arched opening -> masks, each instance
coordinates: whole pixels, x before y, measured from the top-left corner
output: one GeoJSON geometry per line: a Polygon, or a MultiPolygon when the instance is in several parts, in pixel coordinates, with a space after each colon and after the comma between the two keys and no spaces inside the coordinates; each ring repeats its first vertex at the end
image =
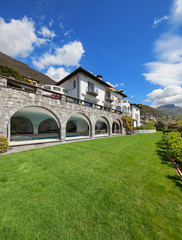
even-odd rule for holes
{"type": "Polygon", "coordinates": [[[108,135],[109,133],[109,124],[107,120],[103,117],[101,117],[96,121],[95,128],[95,135],[108,135]]]}
{"type": "Polygon", "coordinates": [[[26,141],[30,140],[49,139],[58,139],[59,137],[59,130],[60,128],[59,123],[57,119],[53,113],[44,108],[38,107],[28,107],[22,109],[18,111],[11,117],[10,122],[10,140],[13,141],[26,141]]]}
{"type": "Polygon", "coordinates": [[[44,120],[39,124],[38,129],[38,133],[56,133],[58,131],[58,127],[57,123],[54,119],[50,118],[44,120]]]}
{"type": "Polygon", "coordinates": [[[117,111],[121,111],[121,106],[117,106],[116,109],[117,111]]]}
{"type": "Polygon", "coordinates": [[[72,137],[74,138],[79,137],[86,137],[90,136],[90,123],[87,117],[82,114],[80,114],[78,113],[71,116],[68,120],[66,126],[66,138],[68,138],[68,139],[72,137]]]}
{"type": "Polygon", "coordinates": [[[116,120],[113,121],[112,128],[112,134],[120,134],[122,131],[122,129],[120,121],[116,119],[116,120]]]}
{"type": "Polygon", "coordinates": [[[126,106],[123,106],[123,112],[126,112],[126,106]]]}
{"type": "Polygon", "coordinates": [[[19,134],[32,134],[33,132],[33,125],[31,121],[26,117],[22,116],[13,116],[11,119],[11,134],[14,135],[18,133],[19,134]]]}

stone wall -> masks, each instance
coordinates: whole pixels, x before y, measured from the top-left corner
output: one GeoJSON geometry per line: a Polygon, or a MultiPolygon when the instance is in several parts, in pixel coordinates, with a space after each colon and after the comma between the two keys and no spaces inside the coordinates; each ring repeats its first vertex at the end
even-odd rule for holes
{"type": "Polygon", "coordinates": [[[156,131],[156,129],[146,129],[142,130],[132,130],[133,135],[134,134],[143,133],[155,133],[156,131]]]}
{"type": "Polygon", "coordinates": [[[78,113],[82,114],[86,116],[90,122],[91,130],[91,137],[94,138],[95,136],[95,124],[99,117],[104,117],[108,120],[110,129],[109,135],[112,136],[112,125],[113,121],[117,119],[121,122],[122,130],[122,134],[125,134],[125,129],[123,128],[122,117],[122,113],[117,113],[106,111],[103,109],[97,109],[94,105],[91,107],[83,105],[82,103],[78,104],[66,101],[66,96],[62,95],[61,99],[52,98],[48,96],[42,96],[42,89],[38,87],[35,92],[29,92],[21,89],[17,89],[12,87],[7,87],[7,79],[0,77],[0,117],[1,121],[0,126],[0,134],[8,135],[7,131],[9,131],[7,127],[10,120],[13,115],[18,111],[24,108],[29,107],[39,107],[44,108],[48,110],[55,115],[57,119],[60,126],[60,132],[61,140],[65,141],[66,130],[66,126],[67,122],[71,115],[78,113]]]}

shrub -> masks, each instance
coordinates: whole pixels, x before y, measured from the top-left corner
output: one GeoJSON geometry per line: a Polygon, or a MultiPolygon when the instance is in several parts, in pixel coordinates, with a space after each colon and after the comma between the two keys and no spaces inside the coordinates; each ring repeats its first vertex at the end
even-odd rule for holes
{"type": "Polygon", "coordinates": [[[144,129],[149,129],[147,130],[153,129],[157,129],[153,126],[150,125],[148,126],[144,129]]]}
{"type": "Polygon", "coordinates": [[[163,141],[171,157],[176,159],[178,162],[182,163],[182,141],[181,134],[178,132],[171,132],[169,133],[165,133],[163,136],[163,141]]]}
{"type": "Polygon", "coordinates": [[[127,116],[123,116],[122,118],[124,125],[124,127],[128,130],[132,130],[133,126],[133,119],[131,117],[126,115],[127,116]]]}
{"type": "Polygon", "coordinates": [[[0,153],[3,153],[7,151],[9,146],[7,138],[3,135],[0,135],[0,153]]]}
{"type": "Polygon", "coordinates": [[[138,130],[143,130],[145,128],[143,126],[139,126],[134,129],[138,130]]]}
{"type": "Polygon", "coordinates": [[[149,122],[145,124],[145,129],[155,129],[154,124],[152,121],[149,122]]]}

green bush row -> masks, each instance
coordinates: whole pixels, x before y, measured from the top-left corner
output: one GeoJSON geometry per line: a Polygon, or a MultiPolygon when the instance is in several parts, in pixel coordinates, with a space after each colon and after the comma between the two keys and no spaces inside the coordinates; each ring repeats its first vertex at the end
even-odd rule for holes
{"type": "Polygon", "coordinates": [[[149,126],[151,125],[145,127],[143,126],[135,127],[135,130],[143,130],[147,129],[148,130],[153,129],[157,129],[153,126],[149,126]]]}
{"type": "Polygon", "coordinates": [[[3,153],[7,151],[9,147],[8,141],[6,137],[4,135],[0,135],[0,153],[3,153]]]}
{"type": "Polygon", "coordinates": [[[176,159],[178,162],[182,163],[182,138],[180,133],[178,132],[171,132],[163,134],[163,141],[165,145],[165,146],[169,153],[171,157],[176,159]]]}

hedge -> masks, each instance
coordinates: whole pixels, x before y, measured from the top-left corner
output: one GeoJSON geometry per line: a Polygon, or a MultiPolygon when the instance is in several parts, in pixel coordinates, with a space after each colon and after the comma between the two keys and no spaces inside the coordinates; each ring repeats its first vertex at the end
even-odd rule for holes
{"type": "Polygon", "coordinates": [[[163,136],[163,141],[165,146],[169,153],[172,158],[173,158],[181,164],[182,164],[182,141],[181,134],[178,132],[171,132],[169,133],[165,133],[163,136]]]}

